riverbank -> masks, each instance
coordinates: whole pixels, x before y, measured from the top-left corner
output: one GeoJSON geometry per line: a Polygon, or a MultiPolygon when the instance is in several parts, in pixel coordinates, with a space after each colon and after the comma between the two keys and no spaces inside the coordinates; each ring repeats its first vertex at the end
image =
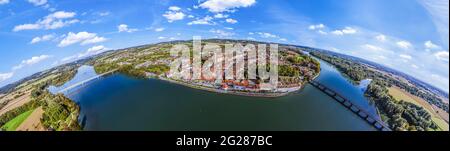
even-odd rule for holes
{"type": "MultiPolygon", "coordinates": [[[[158,79],[172,83],[182,85],[191,88],[210,92],[227,94],[243,96],[251,97],[255,97],[272,98],[285,96],[298,91],[305,87],[308,82],[306,82],[297,87],[285,88],[280,88],[276,91],[280,91],[278,92],[243,92],[239,91],[227,90],[220,89],[208,87],[192,84],[181,81],[179,81],[161,76],[159,76],[158,79]]],[[[316,79],[320,74],[320,72],[312,78],[312,80],[316,79]]]]}
{"type": "Polygon", "coordinates": [[[230,90],[225,90],[208,87],[201,86],[197,85],[191,84],[184,82],[171,79],[162,77],[159,77],[158,79],[172,83],[177,84],[191,88],[205,91],[219,93],[235,95],[253,97],[262,97],[269,98],[280,97],[285,96],[293,92],[297,91],[301,89],[301,87],[298,87],[294,90],[296,91],[280,92],[271,92],[267,93],[253,92],[242,92],[230,90]]]}
{"type": "MultiPolygon", "coordinates": [[[[172,79],[161,76],[157,76],[159,77],[152,77],[150,78],[155,78],[172,83],[182,85],[191,88],[210,92],[227,94],[243,96],[252,97],[258,97],[269,98],[282,97],[298,91],[305,87],[308,82],[310,81],[302,83],[301,85],[297,87],[283,88],[278,88],[277,91],[279,92],[252,92],[248,91],[242,92],[244,91],[226,90],[220,89],[202,86],[189,83],[172,79]]],[[[314,80],[319,76],[321,72],[320,71],[311,79],[314,80]]]]}

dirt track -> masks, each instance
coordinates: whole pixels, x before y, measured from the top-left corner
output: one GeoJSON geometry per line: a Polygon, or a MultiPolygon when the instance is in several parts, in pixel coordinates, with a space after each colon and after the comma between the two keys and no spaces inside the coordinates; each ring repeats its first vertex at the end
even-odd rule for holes
{"type": "Polygon", "coordinates": [[[43,131],[45,130],[41,124],[40,119],[41,119],[44,112],[42,108],[43,107],[40,107],[36,109],[31,113],[31,115],[15,130],[20,131],[43,131]]]}

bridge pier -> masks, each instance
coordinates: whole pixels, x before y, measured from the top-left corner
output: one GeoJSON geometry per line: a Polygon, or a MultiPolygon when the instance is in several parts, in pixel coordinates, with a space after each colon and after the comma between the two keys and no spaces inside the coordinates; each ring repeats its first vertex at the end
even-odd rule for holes
{"type": "Polygon", "coordinates": [[[338,95],[335,95],[335,99],[339,102],[342,103],[346,100],[344,98],[338,95]]]}
{"type": "Polygon", "coordinates": [[[365,119],[369,116],[364,112],[359,112],[358,114],[361,118],[365,119]]]}

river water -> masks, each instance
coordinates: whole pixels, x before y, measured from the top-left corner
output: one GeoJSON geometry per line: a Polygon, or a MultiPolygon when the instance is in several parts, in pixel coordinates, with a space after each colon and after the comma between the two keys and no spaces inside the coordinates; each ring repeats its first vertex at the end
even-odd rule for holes
{"type": "MultiPolygon", "coordinates": [[[[74,93],[66,94],[70,98],[75,101],[81,106],[80,123],[84,126],[84,130],[124,130],[128,131],[141,130],[157,131],[162,130],[243,130],[249,131],[270,130],[278,131],[319,130],[370,131],[375,129],[356,115],[328,96],[311,85],[307,85],[302,90],[283,97],[275,98],[262,98],[239,96],[202,91],[155,79],[138,79],[119,74],[113,74],[91,83],[79,89],[74,93]]],[[[376,116],[375,108],[364,98],[364,86],[367,82],[363,82],[359,85],[355,85],[344,77],[333,67],[325,62],[321,61],[321,73],[316,80],[321,83],[342,94],[356,104],[376,116]]],[[[95,72],[92,67],[82,66],[74,79],[61,87],[51,89],[61,89],[84,79],[88,79],[95,72]]]]}

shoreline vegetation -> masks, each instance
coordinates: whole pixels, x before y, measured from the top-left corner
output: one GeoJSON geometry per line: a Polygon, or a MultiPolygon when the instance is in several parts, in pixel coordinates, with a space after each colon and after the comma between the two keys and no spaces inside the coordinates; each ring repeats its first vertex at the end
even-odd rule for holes
{"type": "Polygon", "coordinates": [[[443,102],[440,99],[426,92],[418,93],[411,93],[411,90],[417,90],[418,88],[409,85],[379,72],[368,65],[351,60],[335,54],[331,54],[327,52],[315,52],[317,51],[309,53],[312,55],[333,65],[341,72],[349,77],[352,81],[359,81],[363,79],[369,78],[374,80],[369,85],[365,93],[365,95],[370,101],[374,103],[381,117],[382,121],[386,123],[392,130],[401,131],[424,131],[443,130],[443,128],[438,126],[431,115],[436,114],[426,110],[423,106],[403,100],[399,100],[390,95],[388,91],[389,87],[395,86],[402,89],[411,94],[428,101],[427,103],[442,107],[448,113],[448,107],[436,102],[443,102]]]}

